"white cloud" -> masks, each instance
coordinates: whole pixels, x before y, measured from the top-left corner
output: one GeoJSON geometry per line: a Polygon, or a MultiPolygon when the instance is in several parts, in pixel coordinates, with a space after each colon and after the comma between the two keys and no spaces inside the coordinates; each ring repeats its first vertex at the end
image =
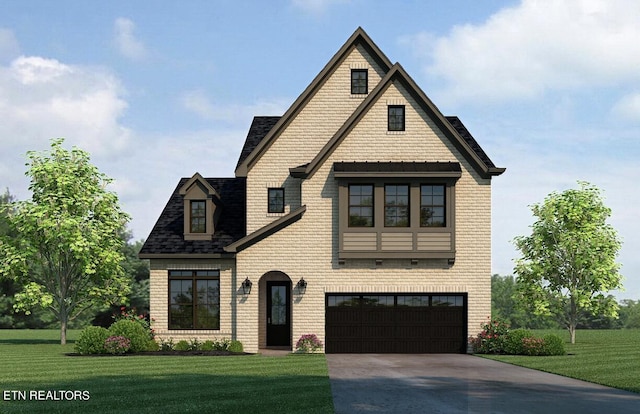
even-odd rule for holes
{"type": "Polygon", "coordinates": [[[352,0],[291,0],[292,5],[297,8],[302,10],[307,13],[315,15],[320,15],[324,13],[327,9],[333,5],[338,4],[343,4],[348,3],[352,0]]]}
{"type": "Polygon", "coordinates": [[[586,87],[618,85],[622,82],[636,82],[640,80],[640,24],[640,2],[633,0],[578,0],[574,1],[554,0],[524,0],[519,5],[499,11],[482,24],[455,26],[447,36],[436,38],[428,33],[421,33],[401,39],[402,43],[410,44],[419,58],[429,59],[425,70],[428,75],[444,79],[448,84],[441,96],[451,101],[460,100],[486,101],[491,100],[528,99],[538,97],[550,90],[573,90],[586,87]]]}
{"type": "Polygon", "coordinates": [[[0,187],[7,187],[23,199],[26,195],[25,154],[28,150],[44,150],[48,148],[50,139],[57,137],[64,137],[68,146],[75,145],[90,152],[93,156],[107,158],[115,156],[127,148],[132,133],[118,121],[128,105],[122,96],[125,92],[116,78],[104,69],[64,64],[57,60],[33,56],[21,56],[5,66],[0,65],[0,167],[0,187]]]}
{"type": "Polygon", "coordinates": [[[141,41],[137,39],[134,33],[135,29],[135,23],[129,19],[120,17],[115,20],[114,25],[114,38],[117,49],[124,57],[134,60],[143,60],[147,58],[148,52],[145,46],[141,41]]]}
{"type": "Polygon", "coordinates": [[[20,47],[18,42],[13,32],[8,29],[0,28],[0,62],[8,59],[12,59],[16,57],[20,54],[20,47]]]}
{"type": "Polygon", "coordinates": [[[212,101],[203,90],[193,90],[183,93],[180,99],[180,105],[186,110],[195,114],[204,119],[218,121],[224,121],[228,123],[234,123],[243,122],[257,115],[270,116],[279,116],[284,113],[291,103],[289,99],[275,99],[270,101],[262,100],[250,105],[218,104],[212,101]]]}
{"type": "Polygon", "coordinates": [[[622,119],[633,121],[640,121],[640,92],[636,92],[623,96],[615,105],[612,110],[612,114],[622,119]]]}

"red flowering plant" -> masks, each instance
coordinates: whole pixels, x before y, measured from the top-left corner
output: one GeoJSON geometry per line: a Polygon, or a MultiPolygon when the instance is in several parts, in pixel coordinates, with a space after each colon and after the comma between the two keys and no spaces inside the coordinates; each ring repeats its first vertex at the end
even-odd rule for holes
{"type": "Polygon", "coordinates": [[[127,338],[123,336],[111,336],[106,339],[104,344],[104,348],[106,352],[111,354],[118,355],[124,354],[130,350],[131,341],[127,338]]]}
{"type": "Polygon", "coordinates": [[[469,341],[475,353],[494,354],[504,353],[504,341],[509,331],[509,326],[503,321],[497,318],[493,319],[489,318],[488,322],[487,322],[482,325],[482,330],[475,338],[470,336],[469,341]]]}
{"type": "Polygon", "coordinates": [[[150,339],[155,339],[155,331],[151,327],[151,325],[154,320],[149,318],[147,314],[139,314],[134,306],[128,310],[127,310],[126,306],[121,306],[119,315],[118,313],[112,315],[114,321],[126,320],[130,320],[135,322],[139,324],[149,333],[150,339]]]}
{"type": "Polygon", "coordinates": [[[305,334],[300,337],[296,344],[296,352],[301,353],[312,353],[317,351],[322,348],[322,343],[315,334],[305,334]]]}

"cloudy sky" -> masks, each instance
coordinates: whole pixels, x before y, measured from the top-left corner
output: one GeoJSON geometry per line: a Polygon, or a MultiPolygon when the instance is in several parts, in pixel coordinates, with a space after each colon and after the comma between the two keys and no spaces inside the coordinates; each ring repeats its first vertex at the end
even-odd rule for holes
{"type": "Polygon", "coordinates": [[[637,0],[411,1],[324,0],[224,1],[23,1],[4,2],[0,16],[0,185],[22,200],[29,197],[25,175],[26,150],[46,150],[52,137],[66,137],[67,146],[76,145],[92,153],[92,161],[111,178],[125,210],[133,216],[130,225],[136,239],[146,238],[179,178],[197,172],[210,177],[231,176],[253,115],[281,115],[359,25],[363,28],[394,63],[398,60],[445,115],[458,115],[497,165],[508,171],[493,181],[493,273],[511,274],[516,253],[510,240],[528,232],[533,219],[528,205],[542,201],[548,193],[578,186],[576,180],[586,180],[600,187],[612,211],[611,224],[618,229],[624,243],[619,259],[627,288],[616,296],[640,300],[640,222],[636,207],[640,202],[637,180],[640,172],[640,4],[637,0]]]}

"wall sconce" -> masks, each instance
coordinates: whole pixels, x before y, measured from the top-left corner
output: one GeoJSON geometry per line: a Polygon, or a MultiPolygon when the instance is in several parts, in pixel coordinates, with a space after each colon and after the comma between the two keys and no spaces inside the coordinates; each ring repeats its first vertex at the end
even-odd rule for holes
{"type": "Polygon", "coordinates": [[[252,283],[247,277],[242,283],[241,286],[244,294],[247,295],[251,293],[252,283]]]}
{"type": "Polygon", "coordinates": [[[297,283],[297,288],[300,294],[305,294],[307,286],[307,282],[303,279],[305,278],[301,278],[297,283]]]}
{"type": "Polygon", "coordinates": [[[449,258],[448,260],[448,264],[449,266],[453,266],[455,263],[455,258],[449,258]]]}

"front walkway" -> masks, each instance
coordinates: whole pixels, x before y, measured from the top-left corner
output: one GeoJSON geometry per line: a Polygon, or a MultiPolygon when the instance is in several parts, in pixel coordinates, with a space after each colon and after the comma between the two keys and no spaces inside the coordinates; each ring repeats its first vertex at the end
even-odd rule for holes
{"type": "Polygon", "coordinates": [[[336,413],[506,413],[539,413],[543,414],[564,413],[640,413],[640,394],[632,393],[469,355],[440,354],[401,355],[397,354],[327,354],[329,374],[336,413]]]}

